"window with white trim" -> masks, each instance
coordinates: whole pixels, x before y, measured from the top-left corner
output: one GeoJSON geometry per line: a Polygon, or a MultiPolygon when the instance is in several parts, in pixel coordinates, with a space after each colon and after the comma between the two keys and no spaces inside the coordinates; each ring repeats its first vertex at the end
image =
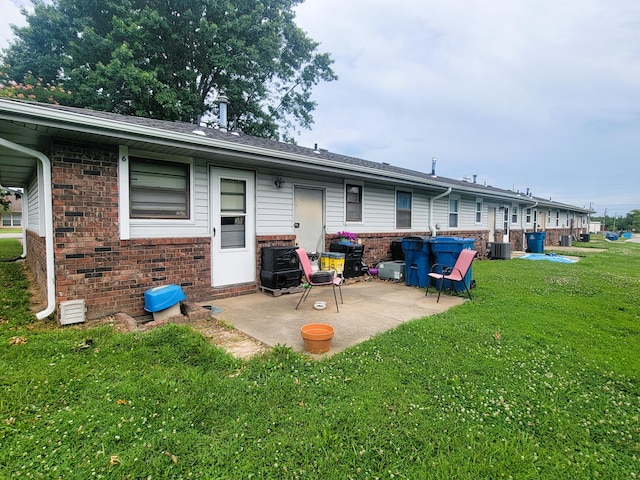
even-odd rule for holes
{"type": "Polygon", "coordinates": [[[1,215],[2,221],[2,227],[17,227],[22,225],[22,213],[6,213],[1,215]]]}
{"type": "Polygon", "coordinates": [[[355,184],[346,184],[345,187],[345,220],[348,222],[362,222],[362,210],[363,186],[355,184]]]}
{"type": "Polygon", "coordinates": [[[511,223],[513,224],[517,224],[518,222],[519,207],[516,205],[512,205],[511,216],[511,223]]]}
{"type": "Polygon", "coordinates": [[[531,209],[530,207],[526,209],[525,220],[526,224],[531,224],[532,216],[532,207],[531,209]]]}
{"type": "Polygon", "coordinates": [[[476,199],[475,206],[475,223],[478,224],[482,223],[483,199],[476,199]]]}
{"type": "Polygon", "coordinates": [[[134,156],[129,156],[129,165],[130,217],[141,219],[190,219],[190,164],[186,163],[153,160],[134,156]]]}
{"type": "Polygon", "coordinates": [[[406,229],[411,228],[412,208],[412,192],[402,191],[396,191],[396,229],[406,229]]]}
{"type": "Polygon", "coordinates": [[[449,197],[449,214],[448,219],[449,217],[448,224],[449,228],[458,228],[459,215],[460,197],[449,197]]]}

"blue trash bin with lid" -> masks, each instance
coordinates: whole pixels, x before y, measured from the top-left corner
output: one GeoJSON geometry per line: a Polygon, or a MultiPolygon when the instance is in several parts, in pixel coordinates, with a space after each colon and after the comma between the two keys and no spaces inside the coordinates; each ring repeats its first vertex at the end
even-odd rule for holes
{"type": "MultiPolygon", "coordinates": [[[[435,268],[435,273],[442,273],[445,267],[452,268],[455,264],[461,251],[465,249],[474,249],[475,239],[452,237],[436,237],[431,240],[432,264],[435,268]]],[[[464,281],[467,288],[471,288],[472,268],[469,269],[465,276],[464,281]]],[[[442,289],[453,289],[451,281],[446,280],[442,289]]],[[[435,279],[433,284],[437,289],[439,285],[435,279]]]]}
{"type": "Polygon", "coordinates": [[[527,248],[528,252],[533,253],[544,253],[544,245],[546,234],[546,232],[526,232],[527,248]]]}
{"type": "Polygon", "coordinates": [[[430,237],[416,236],[402,238],[402,247],[405,257],[405,276],[407,285],[423,287],[427,287],[429,279],[428,274],[430,270],[430,237]]]}

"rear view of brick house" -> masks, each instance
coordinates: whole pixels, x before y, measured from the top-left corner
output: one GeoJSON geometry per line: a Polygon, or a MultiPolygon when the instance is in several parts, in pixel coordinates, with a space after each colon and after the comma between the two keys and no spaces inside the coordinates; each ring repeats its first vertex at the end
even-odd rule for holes
{"type": "Polygon", "coordinates": [[[525,232],[536,228],[536,221],[547,228],[547,238],[587,232],[589,211],[475,183],[464,182],[313,149],[182,123],[160,121],[0,98],[0,185],[23,188],[23,219],[26,243],[25,256],[47,297],[47,308],[37,314],[40,319],[59,312],[61,303],[84,299],[87,320],[123,311],[135,317],[144,314],[144,292],[151,288],[169,284],[180,285],[189,301],[196,302],[257,292],[262,247],[299,245],[309,252],[327,251],[338,231],[354,232],[364,247],[363,262],[371,266],[390,257],[392,244],[407,235],[452,235],[474,239],[474,248],[485,255],[488,242],[506,239],[516,248],[522,245],[525,232]]]}

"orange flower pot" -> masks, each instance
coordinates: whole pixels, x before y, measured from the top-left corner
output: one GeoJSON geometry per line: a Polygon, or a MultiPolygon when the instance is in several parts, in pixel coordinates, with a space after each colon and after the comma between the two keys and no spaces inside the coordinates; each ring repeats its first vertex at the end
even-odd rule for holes
{"type": "Polygon", "coordinates": [[[307,324],[301,327],[301,334],[304,341],[305,350],[311,353],[317,354],[329,351],[331,345],[331,341],[334,335],[334,329],[331,325],[319,323],[313,323],[311,324],[307,324]]]}

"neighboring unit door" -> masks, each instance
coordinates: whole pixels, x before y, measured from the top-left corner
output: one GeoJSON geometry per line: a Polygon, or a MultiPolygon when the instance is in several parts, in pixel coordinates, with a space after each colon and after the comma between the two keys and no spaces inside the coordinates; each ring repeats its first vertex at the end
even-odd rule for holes
{"type": "Polygon", "coordinates": [[[504,233],[503,240],[503,242],[508,243],[509,241],[509,235],[510,231],[509,229],[510,221],[509,214],[510,216],[510,211],[508,207],[505,207],[503,211],[503,216],[502,221],[503,219],[503,225],[502,225],[504,233]]]}
{"type": "Polygon", "coordinates": [[[212,236],[211,247],[211,264],[212,286],[218,287],[242,283],[254,282],[256,269],[255,244],[255,175],[251,172],[212,168],[210,169],[211,213],[212,236]]]}
{"type": "Polygon", "coordinates": [[[295,187],[294,192],[294,225],[296,237],[296,245],[303,248],[308,252],[320,252],[324,250],[324,237],[325,233],[324,222],[324,190],[304,187],[295,187]]]}
{"type": "Polygon", "coordinates": [[[545,212],[540,212],[539,217],[540,215],[540,226],[539,230],[542,231],[546,230],[547,216],[545,212]]]}
{"type": "Polygon", "coordinates": [[[494,242],[496,241],[495,234],[496,209],[497,208],[489,208],[488,211],[488,219],[487,219],[489,230],[489,241],[494,242]]]}

